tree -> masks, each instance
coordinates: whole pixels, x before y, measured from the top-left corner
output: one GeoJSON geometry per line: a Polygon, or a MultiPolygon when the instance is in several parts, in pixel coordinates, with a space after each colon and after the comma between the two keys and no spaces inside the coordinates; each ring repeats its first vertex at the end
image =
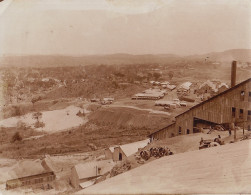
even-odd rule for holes
{"type": "Polygon", "coordinates": [[[16,106],[13,106],[14,110],[14,116],[20,116],[21,114],[21,112],[20,107],[16,106]]]}
{"type": "Polygon", "coordinates": [[[41,112],[37,112],[33,114],[32,118],[36,120],[37,120],[34,126],[36,128],[44,127],[46,125],[42,122],[40,122],[40,120],[42,117],[42,113],[41,112]]]}
{"type": "Polygon", "coordinates": [[[39,97],[33,97],[31,101],[33,105],[34,108],[34,105],[36,102],[41,100],[42,99],[41,96],[37,96],[39,97]]]}
{"type": "Polygon", "coordinates": [[[35,112],[32,117],[33,119],[37,120],[38,123],[39,121],[42,117],[42,113],[40,112],[35,112]]]}
{"type": "Polygon", "coordinates": [[[22,139],[22,138],[19,133],[20,132],[16,132],[12,137],[11,143],[12,142],[13,143],[16,141],[21,141],[22,139]]]}
{"type": "Polygon", "coordinates": [[[156,72],[152,74],[154,75],[153,76],[155,80],[158,80],[161,76],[161,74],[156,72]]]}
{"type": "Polygon", "coordinates": [[[174,72],[172,71],[171,70],[168,74],[170,80],[172,80],[173,76],[174,76],[174,72]]]}

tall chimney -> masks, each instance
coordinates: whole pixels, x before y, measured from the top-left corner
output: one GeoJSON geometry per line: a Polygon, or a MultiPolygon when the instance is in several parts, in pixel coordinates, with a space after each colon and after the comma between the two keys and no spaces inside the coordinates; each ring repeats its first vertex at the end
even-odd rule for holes
{"type": "Polygon", "coordinates": [[[237,61],[232,61],[231,76],[231,87],[234,87],[236,84],[236,75],[237,61]]]}

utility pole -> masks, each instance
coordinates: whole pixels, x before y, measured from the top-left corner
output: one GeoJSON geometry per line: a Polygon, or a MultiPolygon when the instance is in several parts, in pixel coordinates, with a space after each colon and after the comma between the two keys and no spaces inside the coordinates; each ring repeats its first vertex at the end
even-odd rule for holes
{"type": "Polygon", "coordinates": [[[236,141],[236,130],[234,122],[233,122],[231,123],[230,124],[230,131],[233,130],[234,130],[234,141],[236,141]]]}

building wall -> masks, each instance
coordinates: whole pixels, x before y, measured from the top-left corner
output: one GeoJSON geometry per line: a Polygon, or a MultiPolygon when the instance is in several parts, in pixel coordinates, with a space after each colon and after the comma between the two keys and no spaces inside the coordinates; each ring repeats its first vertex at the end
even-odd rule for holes
{"type": "Polygon", "coordinates": [[[56,178],[54,173],[52,172],[46,172],[48,173],[44,173],[36,175],[29,176],[21,178],[14,179],[12,180],[8,180],[6,183],[6,188],[7,190],[12,189],[19,187],[27,186],[31,185],[35,185],[43,183],[48,183],[52,181],[56,178]]]}
{"type": "Polygon", "coordinates": [[[72,186],[75,188],[78,188],[80,183],[78,175],[76,170],[75,167],[73,167],[71,173],[70,181],[72,186]]]}
{"type": "Polygon", "coordinates": [[[113,160],[115,161],[119,161],[119,153],[123,154],[122,155],[122,160],[125,160],[127,157],[124,153],[120,147],[116,147],[115,149],[114,147],[113,160]]]}
{"type": "Polygon", "coordinates": [[[105,159],[113,159],[113,154],[109,148],[106,148],[105,151],[105,159]]]}
{"type": "Polygon", "coordinates": [[[152,134],[153,141],[155,139],[160,140],[172,137],[176,135],[175,128],[175,124],[173,124],[169,126],[168,127],[161,130],[152,134]]]}
{"type": "Polygon", "coordinates": [[[220,124],[234,123],[238,125],[243,126],[243,122],[245,127],[246,128],[251,129],[251,82],[249,81],[240,85],[234,89],[229,91],[214,98],[176,117],[176,121],[175,124],[168,127],[151,135],[156,139],[164,139],[171,136],[172,134],[177,135],[183,135],[188,133],[193,133],[194,122],[194,118],[196,118],[215,123],[220,124]],[[232,116],[232,108],[235,108],[235,117],[232,116]],[[240,109],[244,110],[243,111],[243,118],[240,117],[240,109]],[[240,96],[242,92],[244,92],[244,96],[240,96]]]}
{"type": "Polygon", "coordinates": [[[242,123],[243,125],[243,120],[245,121],[245,125],[246,129],[251,122],[247,120],[248,116],[248,111],[251,111],[251,97],[249,97],[249,92],[251,92],[251,83],[247,82],[228,92],[208,101],[201,105],[177,117],[176,118],[176,123],[175,127],[177,136],[179,133],[179,129],[181,129],[181,134],[186,134],[188,128],[192,133],[193,129],[193,124],[194,118],[196,118],[220,124],[229,123],[233,122],[240,125],[242,123]],[[232,108],[236,109],[235,113],[235,117],[232,117],[232,108]],[[240,117],[240,109],[243,109],[243,118],[240,117]],[[244,96],[241,96],[241,92],[245,91],[244,92],[244,96]]]}

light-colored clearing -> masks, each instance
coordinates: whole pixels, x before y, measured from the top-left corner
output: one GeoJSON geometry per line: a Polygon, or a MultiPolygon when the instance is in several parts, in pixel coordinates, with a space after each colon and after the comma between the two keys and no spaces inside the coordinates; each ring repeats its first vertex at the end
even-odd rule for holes
{"type": "Polygon", "coordinates": [[[83,118],[76,115],[79,111],[87,113],[88,112],[84,109],[74,106],[73,106],[66,107],[68,108],[57,110],[40,112],[42,113],[42,117],[39,121],[44,123],[46,125],[42,128],[35,128],[34,125],[36,121],[33,117],[32,118],[33,113],[29,113],[25,115],[18,117],[13,117],[5,119],[0,121],[0,126],[5,127],[15,127],[21,122],[36,129],[37,130],[41,131],[45,131],[49,133],[55,133],[53,132],[69,129],[83,124],[87,122],[87,118],[83,118]]]}

